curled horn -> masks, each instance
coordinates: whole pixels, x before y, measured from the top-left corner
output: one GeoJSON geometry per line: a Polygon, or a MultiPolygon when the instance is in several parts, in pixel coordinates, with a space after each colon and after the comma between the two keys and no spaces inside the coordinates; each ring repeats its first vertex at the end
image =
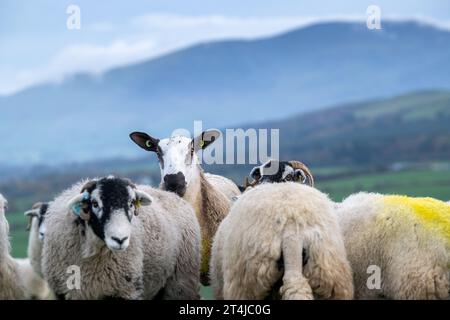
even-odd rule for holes
{"type": "Polygon", "coordinates": [[[311,172],[307,166],[303,163],[299,161],[289,161],[289,163],[294,170],[300,169],[301,170],[304,172],[307,178],[309,183],[308,184],[312,187],[314,187],[314,178],[311,172]]]}

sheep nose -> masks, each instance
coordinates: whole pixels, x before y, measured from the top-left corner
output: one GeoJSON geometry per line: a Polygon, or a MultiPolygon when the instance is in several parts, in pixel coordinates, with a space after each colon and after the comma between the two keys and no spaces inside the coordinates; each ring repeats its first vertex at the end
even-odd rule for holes
{"type": "Polygon", "coordinates": [[[118,243],[120,245],[122,245],[128,238],[129,237],[120,238],[122,239],[115,237],[111,237],[111,239],[118,243]]]}
{"type": "Polygon", "coordinates": [[[184,174],[181,172],[176,173],[178,174],[169,174],[165,176],[164,177],[164,185],[166,190],[169,191],[174,192],[180,195],[181,196],[183,196],[186,188],[186,182],[184,174]]]}

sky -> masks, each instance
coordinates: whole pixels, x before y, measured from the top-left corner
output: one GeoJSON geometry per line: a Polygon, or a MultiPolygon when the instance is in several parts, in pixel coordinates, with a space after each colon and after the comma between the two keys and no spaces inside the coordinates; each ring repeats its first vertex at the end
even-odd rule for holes
{"type": "Polygon", "coordinates": [[[61,81],[69,75],[80,72],[99,74],[115,67],[135,63],[201,42],[233,38],[249,39],[268,36],[320,21],[341,20],[366,20],[368,6],[377,5],[381,10],[381,19],[417,19],[450,29],[450,0],[387,0],[377,1],[355,0],[342,1],[260,0],[135,0],[131,1],[93,0],[0,0],[0,95],[13,94],[34,85],[50,81],[61,81]],[[69,29],[66,24],[71,15],[66,12],[71,5],[76,5],[80,11],[80,29],[69,29]]]}

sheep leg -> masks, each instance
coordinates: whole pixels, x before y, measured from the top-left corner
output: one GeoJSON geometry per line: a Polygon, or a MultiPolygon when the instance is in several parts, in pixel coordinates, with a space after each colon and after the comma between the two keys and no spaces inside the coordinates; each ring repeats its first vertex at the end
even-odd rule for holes
{"type": "Polygon", "coordinates": [[[283,280],[283,285],[279,292],[284,300],[312,300],[313,298],[312,290],[307,280],[303,275],[303,260],[302,256],[303,252],[303,241],[299,234],[297,225],[293,224],[288,224],[284,230],[282,242],[282,248],[285,270],[283,280]]]}

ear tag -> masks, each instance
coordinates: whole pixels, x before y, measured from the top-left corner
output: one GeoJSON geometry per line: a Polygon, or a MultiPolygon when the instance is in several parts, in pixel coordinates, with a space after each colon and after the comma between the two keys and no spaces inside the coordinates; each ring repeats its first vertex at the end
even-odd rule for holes
{"type": "Polygon", "coordinates": [[[87,191],[83,193],[83,197],[81,202],[75,204],[72,208],[73,213],[77,216],[80,217],[83,204],[82,201],[83,202],[88,201],[90,199],[90,195],[87,191]]]}
{"type": "Polygon", "coordinates": [[[72,207],[72,211],[76,216],[80,217],[81,211],[81,205],[82,204],[78,203],[76,204],[72,207]]]}
{"type": "Polygon", "coordinates": [[[204,140],[200,140],[199,145],[200,148],[203,148],[205,144],[204,140]]]}
{"type": "Polygon", "coordinates": [[[146,147],[151,148],[152,146],[152,144],[150,140],[147,140],[145,144],[146,144],[146,147]]]}
{"type": "Polygon", "coordinates": [[[85,193],[84,191],[83,197],[83,201],[88,201],[90,198],[90,194],[86,191],[85,193]]]}
{"type": "Polygon", "coordinates": [[[138,210],[141,206],[141,201],[139,200],[137,200],[135,205],[138,210]]]}

